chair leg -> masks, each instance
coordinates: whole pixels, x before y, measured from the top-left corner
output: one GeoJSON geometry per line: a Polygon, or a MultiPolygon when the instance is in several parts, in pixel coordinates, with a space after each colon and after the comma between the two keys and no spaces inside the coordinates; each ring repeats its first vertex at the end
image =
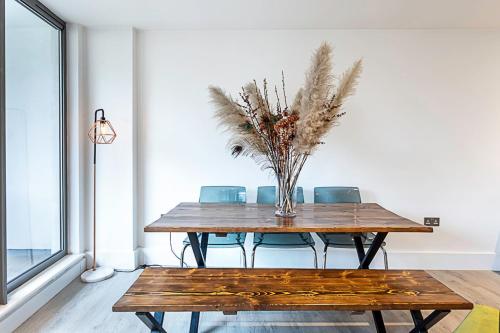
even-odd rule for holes
{"type": "Polygon", "coordinates": [[[184,260],[185,252],[188,246],[189,248],[190,244],[185,244],[181,252],[180,263],[180,267],[183,268],[184,266],[184,260]]]}
{"type": "Polygon", "coordinates": [[[251,260],[251,268],[254,268],[255,258],[255,254],[257,247],[261,244],[255,244],[252,251],[251,260]]]}
{"type": "Polygon", "coordinates": [[[326,269],[327,259],[327,257],[328,245],[325,245],[323,252],[323,269],[326,269]]]}
{"type": "Polygon", "coordinates": [[[384,247],[385,246],[382,246],[380,247],[383,253],[384,263],[385,270],[388,270],[388,260],[387,253],[384,247]]]}
{"type": "Polygon", "coordinates": [[[314,256],[314,266],[317,270],[318,268],[318,266],[317,255],[315,247],[312,245],[309,246],[312,248],[314,256]]]}
{"type": "Polygon", "coordinates": [[[243,257],[243,262],[244,268],[247,268],[247,264],[246,251],[244,247],[244,245],[240,244],[238,245],[240,245],[243,257]]]}

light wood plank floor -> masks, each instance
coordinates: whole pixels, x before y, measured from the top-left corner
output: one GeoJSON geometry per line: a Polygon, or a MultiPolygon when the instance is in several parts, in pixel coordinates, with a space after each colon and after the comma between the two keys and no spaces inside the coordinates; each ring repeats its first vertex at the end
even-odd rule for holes
{"type": "MultiPolygon", "coordinates": [[[[118,273],[112,279],[96,284],[83,284],[78,279],[74,281],[26,322],[15,331],[19,333],[24,332],[65,332],[81,333],[90,332],[148,332],[145,326],[132,314],[111,312],[111,307],[136,279],[140,271],[130,273],[118,273]]],[[[220,313],[202,313],[201,318],[200,333],[219,333],[240,332],[244,333],[271,332],[275,333],[296,332],[306,333],[333,332],[375,332],[370,313],[356,315],[346,312],[244,312],[234,316],[225,316],[220,313]]],[[[430,273],[454,290],[475,303],[484,304],[500,308],[500,275],[487,271],[431,271],[430,273]]],[[[408,313],[397,311],[384,311],[383,315],[389,332],[408,332],[412,327],[412,321],[408,313]]],[[[188,332],[189,313],[167,313],[165,317],[165,326],[168,332],[188,332]]],[[[436,333],[452,332],[465,317],[469,311],[454,311],[430,331],[436,333]]]]}

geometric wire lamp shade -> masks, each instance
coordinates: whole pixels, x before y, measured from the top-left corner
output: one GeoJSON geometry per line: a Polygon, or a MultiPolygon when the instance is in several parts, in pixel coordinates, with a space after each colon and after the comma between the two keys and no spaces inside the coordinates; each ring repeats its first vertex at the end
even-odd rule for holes
{"type": "Polygon", "coordinates": [[[92,125],[88,133],[89,138],[93,143],[100,144],[111,144],[116,137],[116,133],[113,128],[111,124],[108,120],[99,119],[92,125]]]}

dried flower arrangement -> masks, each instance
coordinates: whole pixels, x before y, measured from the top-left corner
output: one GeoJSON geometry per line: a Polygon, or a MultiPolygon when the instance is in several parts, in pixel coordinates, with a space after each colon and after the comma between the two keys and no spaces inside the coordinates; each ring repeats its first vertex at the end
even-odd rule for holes
{"type": "Polygon", "coordinates": [[[359,59],[337,79],[331,73],[332,66],[331,59],[332,50],[330,44],[324,43],[314,52],[311,65],[307,73],[304,86],[298,91],[292,104],[289,107],[285,91],[285,79],[282,71],[282,94],[281,98],[277,87],[273,88],[276,98],[275,103],[271,103],[266,78],[261,89],[255,80],[244,86],[239,94],[240,100],[234,99],[219,87],[209,87],[211,99],[216,107],[216,117],[221,125],[232,133],[229,144],[233,156],[249,156],[264,168],[272,169],[278,183],[276,216],[291,217],[295,215],[294,191],[300,173],[308,157],[322,141],[323,138],[345,113],[342,109],[343,104],[347,97],[353,94],[362,69],[362,63],[359,59]]]}

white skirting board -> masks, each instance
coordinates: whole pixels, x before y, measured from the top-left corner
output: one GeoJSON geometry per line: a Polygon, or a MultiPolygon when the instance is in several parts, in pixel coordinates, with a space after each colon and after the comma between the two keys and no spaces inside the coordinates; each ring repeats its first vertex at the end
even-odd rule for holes
{"type": "Polygon", "coordinates": [[[22,286],[13,291],[8,297],[8,305],[0,305],[0,332],[5,333],[11,332],[14,330],[37,311],[72,281],[76,278],[79,278],[80,274],[85,270],[85,260],[84,255],[68,255],[32,279],[22,286]]]}
{"type": "MultiPolygon", "coordinates": [[[[494,270],[496,255],[494,252],[459,252],[419,251],[403,251],[387,249],[390,269],[418,269],[441,270],[494,270]]],[[[311,248],[291,249],[281,249],[259,248],[256,253],[255,267],[286,267],[313,268],[313,256],[311,248]]],[[[208,266],[217,267],[229,267],[242,266],[241,253],[240,248],[220,249],[210,248],[207,256],[208,266]]],[[[356,268],[357,256],[354,249],[347,249],[329,248],[328,253],[327,268],[356,268]]],[[[179,266],[179,261],[168,248],[142,248],[144,264],[156,264],[170,266],[179,266]]],[[[370,268],[383,268],[382,254],[378,252],[370,268]]],[[[194,265],[192,252],[189,247],[186,251],[186,260],[189,265],[194,265]]],[[[322,248],[316,247],[319,266],[323,264],[322,248]]],[[[247,246],[247,261],[250,266],[251,253],[252,249],[247,246]]],[[[178,256],[180,251],[177,251],[178,256]]]]}
{"type": "Polygon", "coordinates": [[[500,254],[496,254],[496,255],[493,266],[493,270],[496,271],[500,271],[500,254]]]}
{"type": "MultiPolygon", "coordinates": [[[[108,250],[98,251],[97,256],[97,266],[105,266],[113,268],[118,271],[129,271],[134,269],[143,263],[142,254],[142,248],[138,248],[134,250],[122,250],[112,251],[108,250]]],[[[90,268],[92,263],[92,252],[86,252],[87,268],[90,268]]]]}

